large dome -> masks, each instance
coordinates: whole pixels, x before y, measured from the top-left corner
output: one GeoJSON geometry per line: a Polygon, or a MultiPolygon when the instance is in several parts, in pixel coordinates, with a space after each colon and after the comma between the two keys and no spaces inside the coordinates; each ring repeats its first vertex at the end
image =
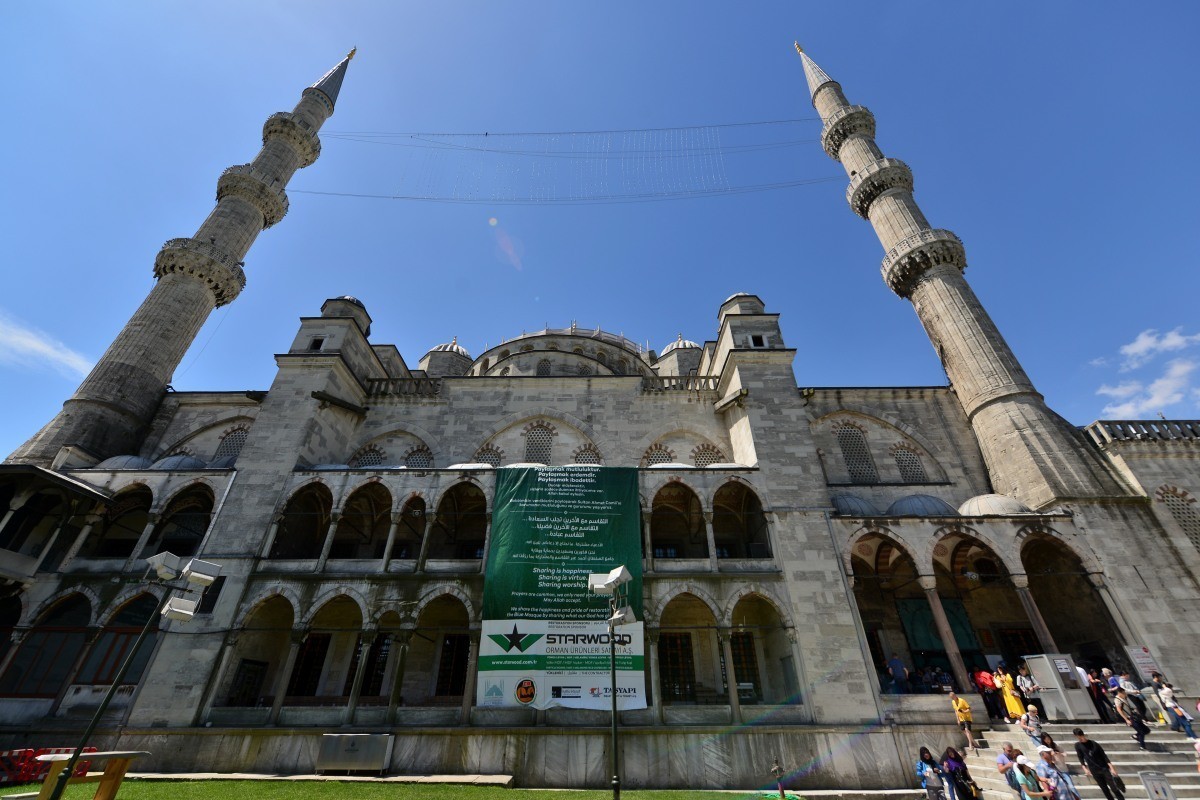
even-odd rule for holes
{"type": "Polygon", "coordinates": [[[929,495],[917,494],[903,497],[895,501],[889,507],[886,516],[942,517],[947,516],[959,516],[958,511],[942,499],[929,495]]]}
{"type": "Polygon", "coordinates": [[[471,357],[468,351],[457,343],[457,337],[454,337],[450,343],[443,343],[431,348],[430,352],[452,352],[463,356],[470,359],[471,357]]]}
{"type": "Polygon", "coordinates": [[[151,460],[133,455],[121,455],[111,457],[102,461],[93,467],[93,469],[126,470],[144,470],[151,467],[151,460]]]}
{"type": "Polygon", "coordinates": [[[694,341],[682,339],[682,334],[679,334],[677,340],[669,344],[663,348],[660,355],[665,355],[677,349],[699,349],[700,345],[694,341]]]}
{"type": "Polygon", "coordinates": [[[837,513],[842,516],[867,517],[880,516],[880,513],[871,502],[856,495],[848,494],[837,494],[830,499],[837,513]]]}

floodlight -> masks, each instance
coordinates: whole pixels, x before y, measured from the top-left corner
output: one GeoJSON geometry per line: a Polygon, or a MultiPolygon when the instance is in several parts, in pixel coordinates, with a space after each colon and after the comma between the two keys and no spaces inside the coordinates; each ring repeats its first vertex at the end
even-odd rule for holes
{"type": "Polygon", "coordinates": [[[629,625],[637,622],[636,616],[630,606],[624,606],[613,614],[608,621],[611,626],[629,625]]]}
{"type": "Polygon", "coordinates": [[[182,571],[182,577],[192,584],[202,587],[210,586],[220,575],[222,569],[220,565],[198,559],[191,559],[182,571]]]}
{"type": "Polygon", "coordinates": [[[169,619],[184,622],[191,620],[195,613],[197,606],[197,601],[179,597],[173,597],[168,600],[161,613],[169,619]]]}
{"type": "Polygon", "coordinates": [[[183,559],[167,551],[165,551],[145,559],[155,570],[160,579],[169,581],[179,577],[184,565],[183,559]]]}
{"type": "Polygon", "coordinates": [[[595,573],[588,576],[588,586],[590,591],[595,594],[604,595],[611,595],[613,592],[613,588],[607,584],[608,578],[608,573],[595,573]]]}

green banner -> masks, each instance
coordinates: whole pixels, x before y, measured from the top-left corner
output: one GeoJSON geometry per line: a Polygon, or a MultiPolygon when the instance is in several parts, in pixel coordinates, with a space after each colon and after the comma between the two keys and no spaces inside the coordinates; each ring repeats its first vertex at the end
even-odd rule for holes
{"type": "MultiPolygon", "coordinates": [[[[607,619],[610,614],[608,599],[588,591],[587,576],[624,566],[633,577],[623,588],[623,605],[629,605],[640,620],[642,615],[640,506],[636,468],[575,465],[559,467],[505,468],[498,470],[484,588],[483,627],[479,656],[478,704],[482,706],[554,706],[609,708],[611,703],[610,646],[607,619]]],[[[620,709],[645,708],[644,671],[644,641],[641,622],[616,628],[618,701],[620,709]]]]}

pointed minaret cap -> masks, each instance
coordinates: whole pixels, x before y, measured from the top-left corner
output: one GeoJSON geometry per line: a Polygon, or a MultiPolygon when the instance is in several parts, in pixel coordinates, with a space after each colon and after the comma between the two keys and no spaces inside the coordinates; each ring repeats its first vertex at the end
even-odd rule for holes
{"type": "Polygon", "coordinates": [[[350,52],[335,66],[304,92],[306,94],[318,92],[328,100],[331,112],[336,103],[349,62],[353,59],[356,53],[356,48],[352,48],[350,52]]]}
{"type": "Polygon", "coordinates": [[[835,83],[803,50],[799,44],[795,41],[794,46],[802,61],[803,70],[807,81],[810,93],[810,98],[814,98],[821,87],[827,83],[835,83]]]}

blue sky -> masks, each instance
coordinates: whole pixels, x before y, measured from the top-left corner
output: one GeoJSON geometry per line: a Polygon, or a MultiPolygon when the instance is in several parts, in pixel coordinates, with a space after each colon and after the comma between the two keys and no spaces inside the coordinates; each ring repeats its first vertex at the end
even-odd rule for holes
{"type": "Polygon", "coordinates": [[[0,54],[6,79],[0,224],[6,291],[0,295],[0,384],[6,389],[0,451],[9,452],[50,418],[150,289],[154,255],[165,239],[191,235],[210,211],[219,171],[254,157],[265,117],[286,109],[354,44],[358,49],[317,163],[291,181],[289,216],[261,235],[246,260],[248,287],[236,302],[215,312],[175,376],[176,389],[266,389],[302,315],[315,315],[326,296],[356,294],[374,317],[373,341],[396,343],[412,368],[427,349],[454,336],[474,354],[506,337],[545,326],[599,326],[659,349],[677,337],[712,339],[719,302],[735,291],[757,292],[780,319],[802,386],[932,385],[946,380],[911,307],[888,292],[879,275],[881,248],[868,224],[848,210],[842,169],[822,153],[793,38],[879,120],[879,145],[914,168],[918,201],[934,225],[956,231],[968,246],[968,278],[1042,393],[1067,419],[1200,417],[1200,321],[1197,317],[1197,157],[1200,5],[1194,3],[718,2],[255,2],[9,3],[0,12],[0,54]],[[638,203],[577,204],[554,201],[556,192],[583,197],[795,182],[834,178],[794,188],[638,203]],[[424,192],[452,198],[543,197],[540,203],[427,202],[340,197],[309,192],[394,195],[424,192]],[[486,133],[487,148],[475,137],[379,137],[377,133],[486,133]],[[578,173],[564,172],[562,152],[582,155],[578,173]],[[479,153],[517,144],[533,156],[479,153]],[[653,134],[570,134],[666,128],[653,134]],[[785,120],[779,125],[712,126],[785,120]]]}

